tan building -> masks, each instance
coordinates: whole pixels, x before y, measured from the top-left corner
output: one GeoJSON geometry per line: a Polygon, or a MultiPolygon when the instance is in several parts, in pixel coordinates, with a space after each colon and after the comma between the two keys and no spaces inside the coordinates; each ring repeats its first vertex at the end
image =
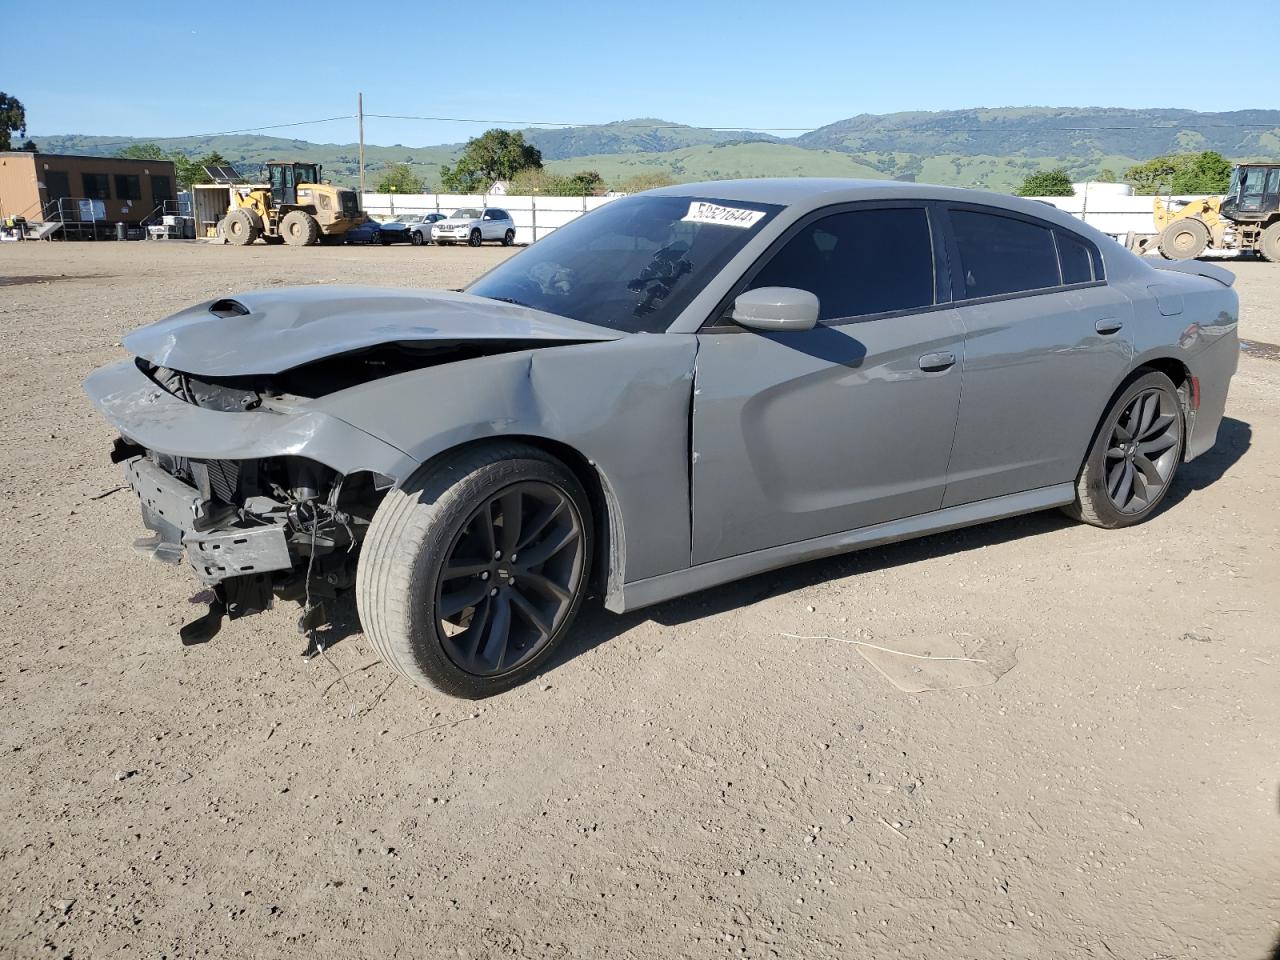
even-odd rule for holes
{"type": "Polygon", "coordinates": [[[0,218],[23,217],[30,221],[59,219],[57,211],[62,209],[62,219],[100,219],[106,224],[124,223],[135,225],[152,214],[164,201],[177,199],[176,165],[170,160],[143,160],[34,153],[13,151],[0,153],[0,218]]]}

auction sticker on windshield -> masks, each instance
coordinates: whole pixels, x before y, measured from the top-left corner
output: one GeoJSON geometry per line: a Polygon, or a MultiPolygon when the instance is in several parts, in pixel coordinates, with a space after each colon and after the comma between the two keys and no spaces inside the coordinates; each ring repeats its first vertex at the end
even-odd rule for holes
{"type": "Polygon", "coordinates": [[[690,203],[688,212],[681,220],[687,222],[717,224],[746,229],[750,228],[766,216],[765,212],[756,210],[728,207],[702,201],[694,201],[690,203]]]}

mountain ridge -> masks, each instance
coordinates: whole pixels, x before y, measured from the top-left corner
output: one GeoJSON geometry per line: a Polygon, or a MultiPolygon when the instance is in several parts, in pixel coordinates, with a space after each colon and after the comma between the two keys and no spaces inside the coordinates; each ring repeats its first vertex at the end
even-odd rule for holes
{"type": "MultiPolygon", "coordinates": [[[[1213,149],[1233,159],[1280,158],[1280,110],[1255,109],[1209,113],[1177,108],[1040,107],[975,108],[947,111],[906,111],[889,114],[857,114],[789,139],[758,131],[710,129],[648,117],[563,128],[526,128],[522,132],[543,154],[546,166],[561,173],[596,168],[611,185],[636,173],[663,172],[681,181],[705,176],[822,175],[877,176],[1003,190],[1013,189],[1027,173],[1063,166],[1077,180],[1096,176],[1104,168],[1121,175],[1124,167],[1168,152],[1213,149]]],[[[256,133],[162,139],[161,146],[194,158],[215,149],[236,164],[254,166],[268,159],[298,158],[321,162],[333,180],[352,185],[358,178],[358,146],[354,143],[319,143],[256,133]]],[[[439,166],[456,161],[463,143],[419,146],[365,144],[367,180],[372,188],[386,164],[407,162],[427,182],[439,184],[439,166]]],[[[63,135],[33,137],[43,152],[112,155],[127,144],[151,142],[146,137],[63,135]]]]}

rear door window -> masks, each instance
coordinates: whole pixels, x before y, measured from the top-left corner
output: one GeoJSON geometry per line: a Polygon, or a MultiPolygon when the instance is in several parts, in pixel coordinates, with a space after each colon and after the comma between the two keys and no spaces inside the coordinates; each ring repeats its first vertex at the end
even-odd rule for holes
{"type": "Polygon", "coordinates": [[[843,212],[824,217],[802,228],[774,255],[750,283],[749,289],[773,286],[792,287],[810,291],[819,298],[821,320],[853,318],[930,306],[935,302],[935,282],[932,240],[928,216],[924,208],[887,208],[843,212]]]}
{"type": "Polygon", "coordinates": [[[952,209],[950,216],[957,247],[964,298],[969,299],[1019,293],[1055,287],[1061,284],[1057,251],[1051,229],[1047,226],[1011,217],[965,209],[952,209]]]}

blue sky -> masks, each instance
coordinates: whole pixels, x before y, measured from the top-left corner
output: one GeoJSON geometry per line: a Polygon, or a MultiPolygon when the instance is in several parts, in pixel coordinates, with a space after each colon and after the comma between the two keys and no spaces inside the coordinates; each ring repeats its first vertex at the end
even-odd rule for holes
{"type": "MultiPolygon", "coordinates": [[[[0,0],[0,34],[26,38],[54,37],[92,57],[63,56],[50,69],[7,70],[1,88],[25,103],[31,134],[114,134],[157,137],[215,132],[355,113],[356,91],[364,91],[366,112],[519,121],[601,122],[647,116],[696,125],[756,128],[814,127],[859,113],[1026,105],[1172,107],[1212,110],[1278,107],[1268,92],[1280,88],[1280,56],[1254,58],[1243,83],[1181,80],[1172,87],[1140,77],[1163,77],[1157,54],[1164,36],[1170,51],[1186,51],[1188,36],[1200,36],[1215,49],[1229,30],[1226,7],[1176,0],[1149,3],[970,0],[880,2],[642,0],[638,2],[408,2],[235,4],[216,15],[217,4],[0,0]],[[292,33],[317,44],[287,42],[292,33]]],[[[369,119],[365,136],[370,143],[422,145],[463,140],[493,124],[369,119]]],[[[355,140],[353,119],[265,132],[326,143],[355,140]]],[[[1257,10],[1268,10],[1276,0],[1255,0],[1257,10]]]]}

